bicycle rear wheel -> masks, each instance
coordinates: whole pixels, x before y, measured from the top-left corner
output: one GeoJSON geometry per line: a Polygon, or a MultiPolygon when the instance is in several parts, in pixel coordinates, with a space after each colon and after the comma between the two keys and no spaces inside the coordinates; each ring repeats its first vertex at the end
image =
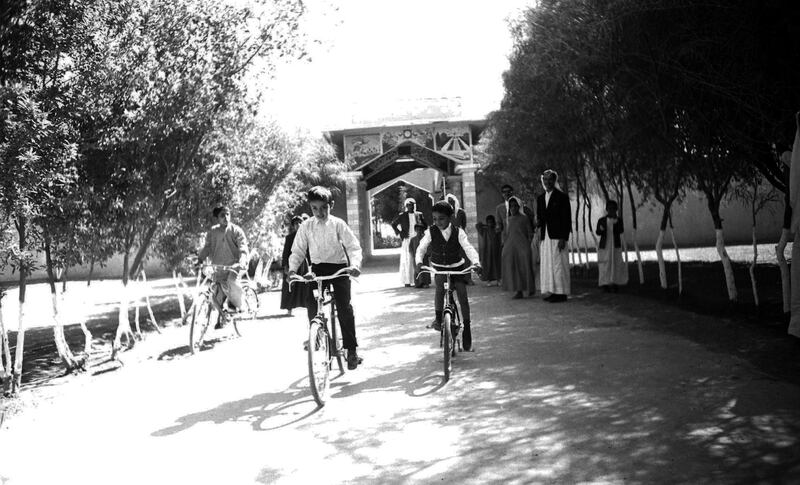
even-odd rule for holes
{"type": "Polygon", "coordinates": [[[208,299],[202,296],[198,305],[195,305],[195,311],[193,312],[190,330],[190,349],[192,354],[196,353],[202,345],[204,337],[209,327],[213,308],[208,299]]]}
{"type": "Polygon", "coordinates": [[[449,380],[451,372],[451,363],[453,345],[452,332],[451,326],[452,322],[452,316],[450,312],[446,311],[443,316],[442,327],[443,353],[444,377],[445,383],[449,380]]]}
{"type": "Polygon", "coordinates": [[[335,302],[331,300],[330,309],[330,317],[331,341],[331,353],[335,356],[339,370],[342,375],[345,372],[343,362],[343,346],[342,339],[337,328],[337,324],[335,306],[335,302]]]}
{"type": "Polygon", "coordinates": [[[313,319],[309,327],[308,356],[309,384],[311,388],[312,394],[319,406],[324,406],[329,386],[330,362],[329,335],[323,323],[317,319],[313,319]]]}

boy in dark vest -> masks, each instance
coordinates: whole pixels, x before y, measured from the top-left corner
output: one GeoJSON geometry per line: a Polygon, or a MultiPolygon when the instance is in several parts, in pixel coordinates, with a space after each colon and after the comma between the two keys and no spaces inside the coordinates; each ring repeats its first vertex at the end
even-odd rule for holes
{"type": "MultiPolygon", "coordinates": [[[[464,231],[451,223],[453,209],[447,201],[438,201],[432,208],[433,225],[426,231],[417,249],[415,257],[418,271],[430,246],[430,261],[434,269],[446,271],[458,271],[467,267],[467,263],[461,255],[463,250],[469,260],[480,270],[480,262],[478,253],[469,242],[464,231]]],[[[464,349],[468,351],[472,350],[471,326],[470,311],[464,275],[452,275],[451,283],[456,292],[462,315],[464,326],[462,338],[464,349]]],[[[442,275],[435,275],[435,320],[429,327],[440,332],[443,312],[444,286],[447,277],[442,275]]]]}

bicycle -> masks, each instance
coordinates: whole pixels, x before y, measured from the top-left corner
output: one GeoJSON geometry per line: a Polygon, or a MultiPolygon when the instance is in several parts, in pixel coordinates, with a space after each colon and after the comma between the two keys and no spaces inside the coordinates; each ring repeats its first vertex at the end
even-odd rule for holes
{"type": "Polygon", "coordinates": [[[228,298],[226,294],[221,306],[222,312],[218,311],[213,301],[214,296],[218,291],[220,283],[212,280],[217,269],[237,273],[241,270],[237,266],[215,265],[203,265],[202,271],[198,273],[197,289],[192,307],[192,319],[190,327],[189,344],[192,355],[200,350],[212,321],[217,325],[224,319],[229,320],[236,336],[242,336],[238,321],[244,318],[251,319],[255,317],[259,307],[258,296],[249,283],[249,278],[242,279],[242,309],[237,312],[229,312],[227,302],[228,298]],[[216,310],[216,319],[212,317],[216,310]]]}
{"type": "Polygon", "coordinates": [[[435,277],[437,275],[445,275],[446,279],[444,283],[445,297],[443,309],[440,336],[440,346],[443,350],[443,355],[444,379],[446,383],[449,380],[452,369],[452,357],[455,357],[457,351],[459,352],[463,351],[462,342],[461,322],[460,317],[453,294],[453,289],[451,283],[451,275],[462,275],[470,273],[476,266],[472,265],[462,270],[454,271],[441,271],[429,266],[420,266],[420,274],[426,272],[435,277]]]}
{"type": "Polygon", "coordinates": [[[322,282],[341,277],[349,277],[350,267],[341,269],[329,276],[319,276],[309,273],[309,278],[297,275],[292,276],[288,280],[290,287],[295,283],[303,283],[308,284],[316,282],[318,287],[313,290],[317,303],[317,313],[312,319],[309,326],[309,338],[306,344],[308,360],[309,383],[314,399],[320,407],[325,405],[330,382],[330,372],[335,358],[341,376],[345,373],[343,362],[343,347],[341,335],[337,330],[336,309],[331,285],[323,285],[322,282]],[[324,305],[330,305],[329,318],[325,316],[324,305]]]}

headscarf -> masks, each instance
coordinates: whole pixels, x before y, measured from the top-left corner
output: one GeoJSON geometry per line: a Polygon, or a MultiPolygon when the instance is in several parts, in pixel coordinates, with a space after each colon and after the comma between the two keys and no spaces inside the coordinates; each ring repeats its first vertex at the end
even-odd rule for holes
{"type": "MultiPolygon", "coordinates": [[[[521,199],[515,196],[511,196],[508,200],[509,204],[512,199],[516,201],[518,205],[519,209],[519,214],[521,215],[525,215],[524,207],[522,203],[521,199]]],[[[507,204],[507,216],[510,216],[510,207],[508,203],[507,204]]]]}
{"type": "Polygon", "coordinates": [[[454,214],[457,213],[460,208],[460,204],[457,197],[453,194],[446,194],[445,199],[448,203],[450,203],[454,210],[454,214]]]}
{"type": "Polygon", "coordinates": [[[406,205],[411,202],[414,206],[414,212],[416,209],[416,202],[414,198],[409,197],[404,200],[403,205],[404,210],[406,209],[406,205]]]}

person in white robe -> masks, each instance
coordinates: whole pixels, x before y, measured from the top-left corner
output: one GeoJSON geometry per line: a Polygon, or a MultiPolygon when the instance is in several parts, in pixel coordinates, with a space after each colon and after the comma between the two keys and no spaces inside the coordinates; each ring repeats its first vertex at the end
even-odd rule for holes
{"type": "Polygon", "coordinates": [[[427,228],[424,218],[420,212],[416,211],[416,201],[412,198],[407,198],[404,202],[405,211],[398,214],[391,222],[391,226],[395,232],[401,239],[401,247],[399,271],[401,282],[406,288],[414,285],[415,264],[413,255],[411,255],[409,247],[411,238],[414,236],[414,227],[418,224],[424,224],[427,228]]]}
{"type": "Polygon", "coordinates": [[[538,197],[536,206],[537,214],[536,220],[539,227],[541,241],[540,246],[540,277],[541,291],[543,295],[548,294],[543,300],[553,303],[566,301],[570,291],[569,257],[567,244],[571,230],[571,220],[570,201],[568,196],[556,187],[558,174],[552,170],[546,170],[541,177],[542,185],[546,192],[538,197]]]}
{"type": "Polygon", "coordinates": [[[621,246],[621,239],[624,228],[622,219],[617,217],[618,203],[610,199],[606,206],[606,215],[598,220],[596,232],[600,237],[597,254],[598,260],[598,286],[607,291],[618,292],[618,287],[628,284],[628,271],[623,258],[621,246]]]}

